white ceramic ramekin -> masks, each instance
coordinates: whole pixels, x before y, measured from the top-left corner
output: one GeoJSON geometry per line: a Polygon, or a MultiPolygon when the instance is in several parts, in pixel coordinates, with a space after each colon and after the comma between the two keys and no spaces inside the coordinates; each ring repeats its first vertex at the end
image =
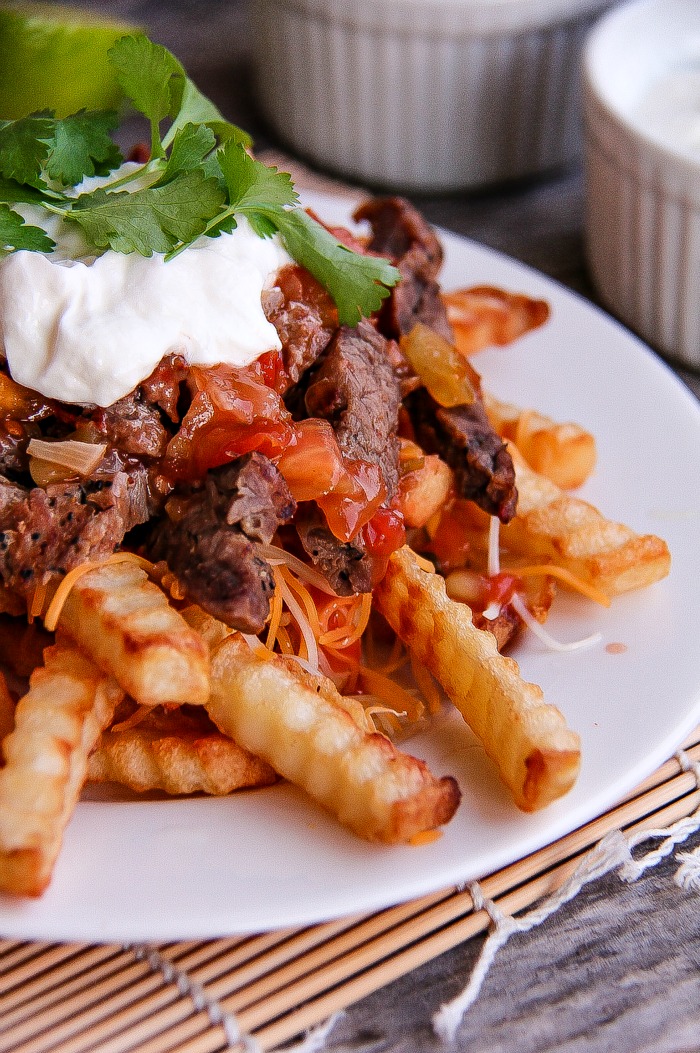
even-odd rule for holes
{"type": "Polygon", "coordinates": [[[700,368],[700,0],[634,0],[607,14],[593,31],[585,49],[583,75],[587,217],[587,249],[592,279],[604,304],[624,322],[665,355],[694,368],[700,368]]]}
{"type": "Polygon", "coordinates": [[[282,142],[315,164],[368,185],[412,191],[443,191],[485,186],[557,168],[577,157],[580,148],[579,69],[582,41],[594,18],[614,0],[251,0],[257,98],[262,112],[282,142]]]}

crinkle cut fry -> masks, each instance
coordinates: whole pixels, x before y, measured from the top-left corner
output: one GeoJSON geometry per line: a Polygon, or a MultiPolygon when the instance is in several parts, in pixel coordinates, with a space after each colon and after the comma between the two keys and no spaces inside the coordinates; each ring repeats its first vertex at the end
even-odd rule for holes
{"type": "Polygon", "coordinates": [[[217,732],[198,733],[178,728],[176,720],[170,733],[139,726],[121,731],[105,731],[88,762],[88,779],[92,781],[121,783],[136,792],[160,790],[172,795],[203,793],[214,795],[225,795],[240,789],[269,785],[277,781],[276,773],[266,762],[252,755],[228,737],[217,732]]]}
{"type": "Polygon", "coordinates": [[[453,777],[436,778],[422,761],[401,752],[382,734],[361,729],[344,707],[332,683],[324,678],[310,676],[295,661],[251,651],[238,634],[223,641],[212,655],[212,692],[206,708],[217,727],[257,755],[263,757],[282,775],[308,792],[310,796],[356,833],[369,840],[387,843],[399,843],[449,821],[459,803],[460,793],[453,777]]]}
{"type": "Polygon", "coordinates": [[[576,780],[580,764],[580,737],[567,726],[558,708],[545,702],[540,688],[522,679],[516,661],[499,653],[492,633],[474,627],[469,606],[448,599],[442,577],[421,570],[412,552],[406,546],[392,555],[385,577],[375,589],[375,604],[414,655],[430,670],[484,746],[521,810],[536,811],[567,792],[576,780]]]}
{"type": "Polygon", "coordinates": [[[13,894],[39,896],[48,885],[65,829],[76,803],[85,778],[89,754],[103,729],[110,721],[123,693],[114,680],[102,672],[73,642],[63,639],[45,650],[45,666],[38,667],[31,676],[28,690],[16,707],[14,729],[2,743],[6,764],[0,771],[0,889],[13,894]]]}
{"type": "Polygon", "coordinates": [[[134,561],[105,563],[84,574],[74,585],[63,606],[58,623],[90,656],[100,668],[114,676],[126,692],[140,704],[152,706],[165,703],[182,704],[204,704],[209,692],[207,647],[197,632],[187,625],[158,586],[149,581],[147,575],[134,561]]]}
{"type": "Polygon", "coordinates": [[[650,585],[666,576],[670,568],[671,557],[666,542],[654,535],[639,535],[626,525],[609,520],[593,505],[567,493],[531,468],[514,445],[508,443],[516,473],[516,484],[519,496],[516,516],[508,525],[501,528],[501,540],[505,547],[541,561],[554,563],[565,568],[610,596],[650,585]]]}

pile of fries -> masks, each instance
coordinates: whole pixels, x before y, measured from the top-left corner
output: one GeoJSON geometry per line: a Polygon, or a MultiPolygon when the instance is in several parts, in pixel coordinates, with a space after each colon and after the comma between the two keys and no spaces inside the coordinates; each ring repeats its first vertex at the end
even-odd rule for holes
{"type": "MultiPolygon", "coordinates": [[[[580,766],[579,738],[537,686],[524,681],[514,660],[499,651],[500,616],[476,624],[465,593],[471,573],[487,574],[489,518],[474,506],[463,509],[475,554],[484,564],[441,576],[420,552],[440,526],[441,508],[449,488],[449,470],[436,456],[424,460],[404,486],[410,544],[393,554],[386,575],[369,596],[342,600],[318,592],[317,573],[280,560],[270,623],[259,639],[237,632],[187,603],[169,569],[125,552],[70,573],[54,594],[40,597],[28,617],[4,594],[0,654],[8,672],[11,691],[0,675],[0,889],[18,895],[39,896],[49,883],[64,831],[87,779],[118,782],[136,791],[221,794],[289,779],[361,837],[386,844],[420,839],[449,820],[459,805],[458,777],[436,775],[396,744],[413,727],[423,727],[444,700],[456,707],[484,745],[518,806],[528,812],[545,806],[572,787],[580,766]],[[410,660],[423,696],[392,682],[391,672],[410,660]],[[385,646],[381,660],[371,642],[379,635],[385,646]]],[[[490,419],[513,451],[519,495],[518,513],[501,532],[500,550],[509,567],[531,583],[527,605],[539,621],[546,619],[556,579],[606,604],[616,594],[656,582],[668,572],[670,559],[665,542],[606,519],[602,513],[568,491],[583,482],[595,464],[595,441],[584,429],[485,397],[490,419]]],[[[482,290],[445,296],[459,347],[466,354],[488,343],[503,343],[519,330],[517,312],[537,310],[525,297],[502,299],[482,290]]]]}

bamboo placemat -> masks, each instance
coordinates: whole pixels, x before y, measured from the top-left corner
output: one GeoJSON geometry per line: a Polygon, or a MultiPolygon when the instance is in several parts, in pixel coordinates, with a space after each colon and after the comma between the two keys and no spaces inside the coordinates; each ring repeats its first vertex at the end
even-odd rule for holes
{"type": "MultiPolygon", "coordinates": [[[[262,1049],[269,1050],[489,927],[485,910],[475,910],[469,891],[454,887],[372,914],[344,918],[320,925],[226,939],[162,944],[153,948],[160,967],[148,960],[148,949],[123,946],[0,941],[0,1053],[214,1053],[228,1045],[225,1030],[203,1006],[214,1004],[235,1017],[242,1031],[253,1035],[262,1049]]],[[[586,854],[608,832],[619,829],[629,833],[667,827],[700,807],[700,790],[694,773],[683,770],[675,756],[660,767],[618,806],[560,840],[480,880],[482,894],[495,902],[504,914],[516,914],[562,886],[586,854]]],[[[691,761],[700,762],[700,726],[682,746],[691,761]]]]}

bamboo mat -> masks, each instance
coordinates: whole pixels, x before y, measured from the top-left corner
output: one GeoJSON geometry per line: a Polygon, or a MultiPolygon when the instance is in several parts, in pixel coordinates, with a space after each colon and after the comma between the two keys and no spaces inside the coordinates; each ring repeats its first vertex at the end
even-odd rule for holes
{"type": "MultiPolygon", "coordinates": [[[[370,915],[345,918],[309,927],[225,939],[162,944],[154,948],[160,967],[148,960],[148,949],[121,946],[0,941],[0,1053],[213,1053],[228,1046],[224,1029],[203,1006],[212,1003],[235,1017],[242,1031],[253,1035],[263,1050],[272,1049],[369,994],[489,927],[485,910],[475,911],[469,891],[450,888],[370,915]]],[[[695,776],[672,757],[614,809],[549,846],[480,880],[481,889],[506,915],[520,912],[562,885],[592,846],[611,830],[637,831],[667,827],[700,807],[700,790],[695,776]]],[[[700,727],[682,745],[691,760],[700,762],[700,727]]]]}

